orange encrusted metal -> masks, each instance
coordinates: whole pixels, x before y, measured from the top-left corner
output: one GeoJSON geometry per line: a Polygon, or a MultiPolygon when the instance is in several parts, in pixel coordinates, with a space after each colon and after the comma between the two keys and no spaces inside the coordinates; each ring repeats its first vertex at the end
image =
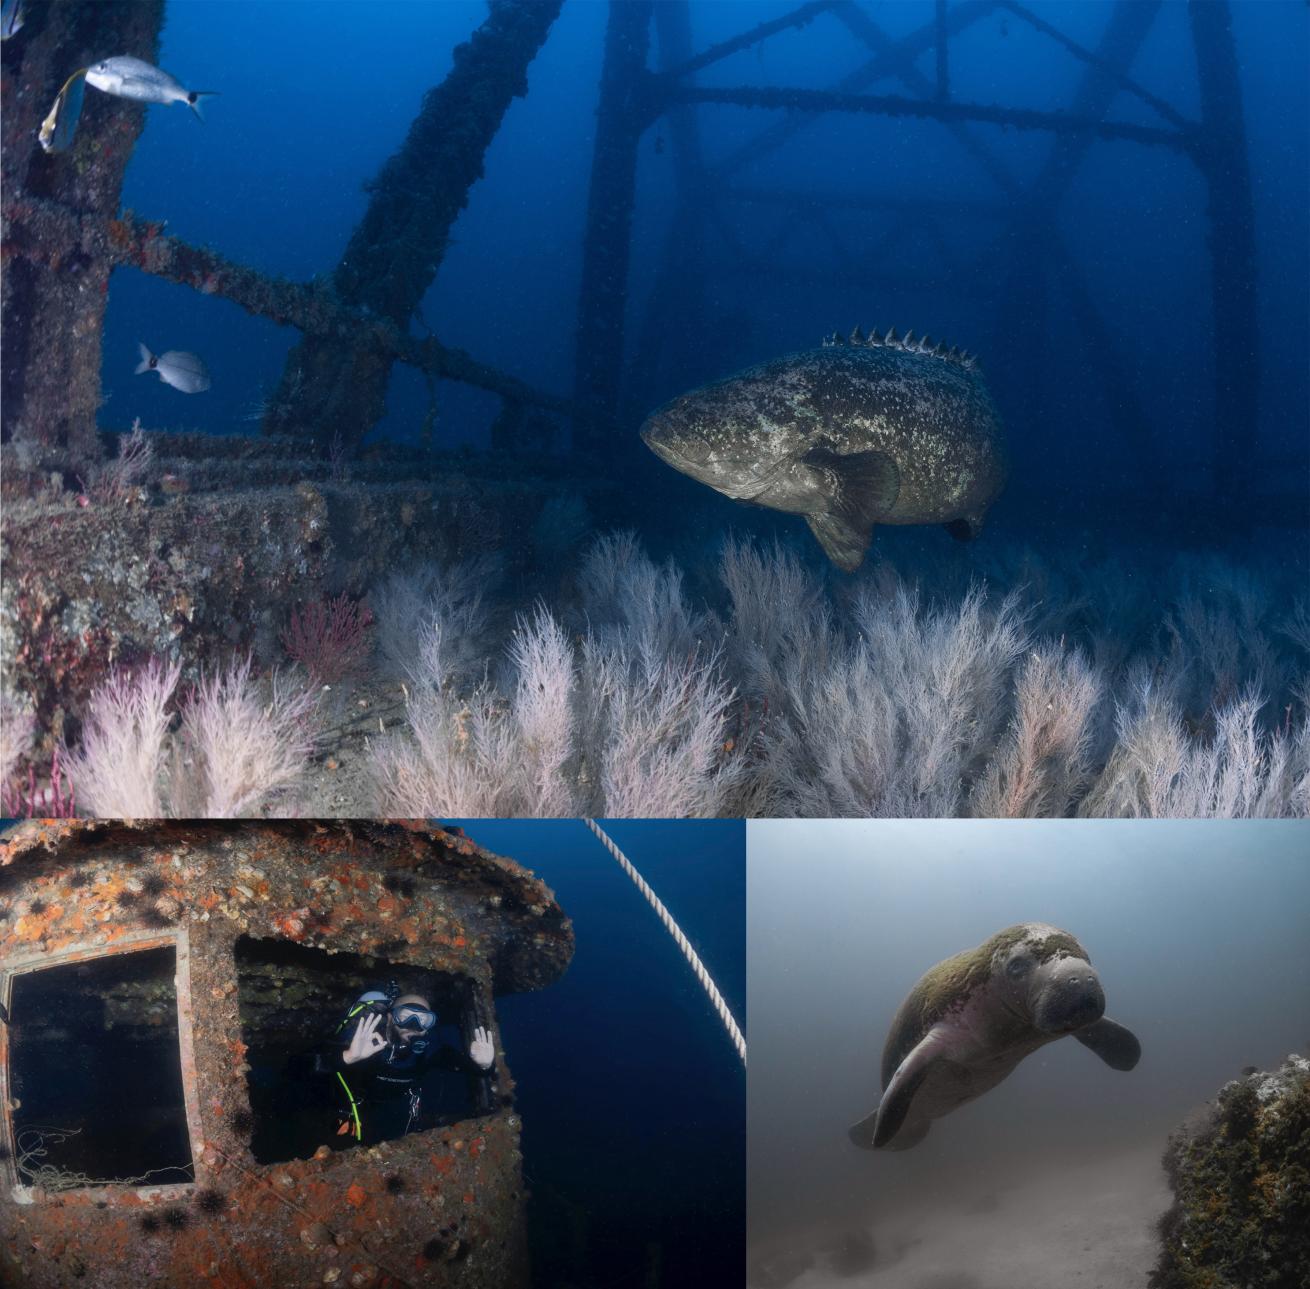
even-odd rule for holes
{"type": "Polygon", "coordinates": [[[29,822],[0,836],[0,1000],[9,1001],[17,973],[165,945],[177,952],[177,1009],[183,1089],[195,1171],[195,1185],[85,1187],[50,1192],[20,1183],[8,1107],[9,1033],[0,1032],[0,1282],[50,1289],[81,1283],[112,1288],[160,1283],[251,1289],[271,1285],[506,1287],[528,1284],[519,1121],[492,1001],[497,994],[545,987],[564,973],[573,952],[573,929],[548,888],[519,865],[489,853],[461,834],[414,821],[396,823],[288,821],[29,822]],[[370,1146],[339,1150],[324,1143],[312,1157],[262,1164],[252,1152],[247,1050],[238,990],[237,940],[291,945],[468,980],[479,1001],[478,1021],[493,1032],[497,1054],[487,1104],[465,1119],[370,1146]]]}

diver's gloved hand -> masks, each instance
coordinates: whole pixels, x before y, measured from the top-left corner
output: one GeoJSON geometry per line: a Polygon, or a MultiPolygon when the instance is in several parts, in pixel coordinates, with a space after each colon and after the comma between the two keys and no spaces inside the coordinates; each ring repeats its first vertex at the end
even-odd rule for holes
{"type": "Polygon", "coordinates": [[[469,1049],[471,1058],[484,1070],[490,1068],[494,1060],[495,1049],[490,1030],[478,1026],[474,1031],[474,1036],[469,1049]]]}
{"type": "Polygon", "coordinates": [[[385,1038],[376,1032],[382,1019],[381,1014],[373,1013],[362,1017],[348,1046],[342,1054],[342,1060],[349,1065],[365,1060],[386,1048],[387,1044],[385,1038]]]}

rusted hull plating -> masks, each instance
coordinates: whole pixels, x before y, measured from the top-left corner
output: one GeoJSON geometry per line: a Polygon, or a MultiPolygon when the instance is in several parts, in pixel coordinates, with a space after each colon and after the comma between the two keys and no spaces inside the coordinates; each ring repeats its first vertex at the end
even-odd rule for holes
{"type": "MultiPolygon", "coordinates": [[[[196,1185],[143,1188],[108,1186],[50,1194],[18,1185],[10,1113],[0,1114],[0,1281],[43,1289],[70,1286],[210,1285],[244,1289],[276,1285],[511,1287],[528,1283],[519,1124],[490,999],[497,993],[542,987],[561,975],[572,955],[573,930],[548,889],[519,866],[485,852],[461,836],[414,825],[273,823],[28,824],[0,840],[0,993],[19,971],[159,942],[175,944],[183,1082],[195,1164],[196,1185]],[[490,1114],[367,1147],[264,1166],[251,1153],[246,1051],[238,1008],[235,942],[240,935],[279,939],[456,974],[473,982],[496,1040],[495,1103],[490,1114]]],[[[8,1033],[0,1025],[0,1072],[8,1069],[8,1033]]]]}

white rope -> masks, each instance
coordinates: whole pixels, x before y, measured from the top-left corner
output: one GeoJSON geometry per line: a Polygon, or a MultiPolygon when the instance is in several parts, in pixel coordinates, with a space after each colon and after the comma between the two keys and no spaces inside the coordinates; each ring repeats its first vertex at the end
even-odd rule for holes
{"type": "Polygon", "coordinates": [[[593,818],[583,820],[629,876],[654,910],[680,948],[709,997],[744,1065],[747,1057],[746,1041],[728,1006],[703,963],[674,919],[641,875],[608,835],[600,827],[593,818]]]}

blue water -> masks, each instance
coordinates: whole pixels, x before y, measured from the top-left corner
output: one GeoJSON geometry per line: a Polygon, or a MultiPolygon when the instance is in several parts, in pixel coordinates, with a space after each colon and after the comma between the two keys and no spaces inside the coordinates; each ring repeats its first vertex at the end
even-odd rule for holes
{"type": "MultiPolygon", "coordinates": [[[[577,954],[561,981],[545,991],[500,998],[497,1011],[522,1121],[535,1284],[597,1289],[740,1284],[745,1233],[745,1072],[717,1016],[676,946],[634,885],[580,821],[458,821],[475,842],[528,867],[549,885],[575,926],[577,954]]],[[[745,825],[740,821],[602,821],[602,825],[641,872],[691,939],[739,1022],[745,1015],[745,825]]]]}
{"type": "MultiPolygon", "coordinates": [[[[840,209],[828,195],[1004,204],[992,180],[937,122],[827,114],[733,176],[731,187],[799,192],[812,199],[798,221],[777,208],[726,201],[706,223],[699,254],[708,286],[693,316],[678,317],[658,356],[636,348],[649,292],[665,273],[664,244],[673,198],[674,153],[667,116],[650,126],[640,144],[628,329],[629,405],[619,436],[661,398],[858,323],[923,330],[979,353],[1014,446],[1015,472],[994,521],[1025,537],[1074,509],[1080,521],[1117,529],[1150,512],[1159,493],[1195,496],[1206,511],[1213,467],[1211,317],[1205,183],[1182,154],[1131,142],[1095,142],[1071,183],[1056,218],[1061,239],[1111,333],[1164,472],[1151,476],[1143,447],[1116,428],[1108,382],[1072,321],[1068,294],[1053,280],[1044,317],[1006,320],[997,291],[1012,267],[1029,287],[1025,233],[990,215],[917,215],[896,235],[897,213],[840,209]],[[1127,508],[1095,500],[1125,491],[1141,497],[1127,508]],[[981,298],[964,289],[981,271],[981,298]],[[764,265],[741,273],[742,253],[764,265]]],[[[298,279],[332,270],[368,201],[363,187],[402,140],[423,93],[449,70],[453,49],[484,17],[481,3],[175,2],[169,5],[159,61],[189,86],[221,90],[202,127],[182,107],[153,108],[126,180],[125,205],[237,260],[298,279]]],[[[569,0],[529,74],[529,94],[511,105],[422,314],[440,338],[549,391],[571,393],[574,331],[605,4],[569,0]]],[[[1235,4],[1233,18],[1254,192],[1258,261],[1260,398],[1242,432],[1251,445],[1256,491],[1307,480],[1307,85],[1304,73],[1310,10],[1299,0],[1235,4]]],[[[122,270],[113,278],[105,347],[103,424],[250,432],[258,423],[241,419],[276,382],[295,333],[246,316],[234,306],[122,270]],[[195,348],[211,366],[213,390],[192,398],[132,373],[138,337],[156,348],[195,348]]],[[[1084,66],[1012,14],[993,13],[951,44],[951,95],[958,100],[1056,110],[1070,107],[1084,66]]],[[[785,33],[701,71],[698,84],[826,87],[868,59],[840,22],[823,14],[802,30],[785,33]]],[[[1166,3],[1132,66],[1132,76],[1191,120],[1200,112],[1186,4],[1166,3]]],[[[439,444],[484,446],[497,400],[443,381],[439,391],[439,444]]],[[[711,105],[698,110],[705,157],[711,166],[778,119],[781,113],[711,105]]],[[[1048,134],[979,124],[969,128],[1020,186],[1032,182],[1049,152],[1048,134]]],[[[794,8],[790,0],[723,4],[692,0],[693,49],[794,8]]],[[[637,483],[658,501],[696,499],[718,532],[748,515],[642,456],[637,483]]],[[[396,373],[381,438],[413,438],[428,406],[422,380],[405,369],[396,373]]],[[[1034,12],[1094,49],[1111,10],[1108,4],[1035,2],[1034,12]]],[[[932,4],[869,0],[863,9],[892,38],[932,20],[932,4]]],[[[1110,120],[1162,125],[1149,106],[1121,92],[1109,111],[1110,120]]],[[[668,527],[661,506],[643,519],[656,546],[668,527]]],[[[908,92],[888,78],[870,92],[908,92]]],[[[916,65],[931,80],[931,50],[916,65]]]]}

